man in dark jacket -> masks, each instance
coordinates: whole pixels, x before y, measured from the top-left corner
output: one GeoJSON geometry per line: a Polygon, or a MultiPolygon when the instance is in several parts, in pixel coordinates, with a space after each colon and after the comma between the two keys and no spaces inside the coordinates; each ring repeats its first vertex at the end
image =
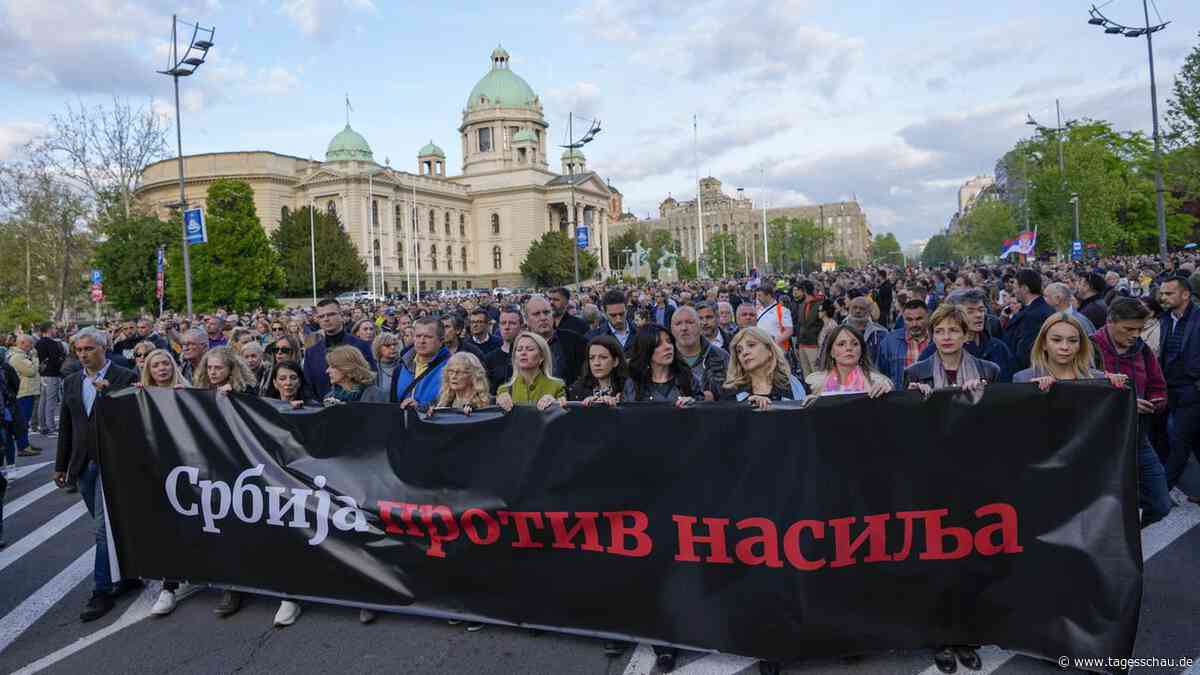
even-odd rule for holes
{"type": "Polygon", "coordinates": [[[1160,300],[1166,312],[1160,317],[1160,340],[1159,359],[1166,382],[1171,433],[1170,453],[1165,464],[1167,484],[1173,488],[1179,481],[1191,456],[1196,455],[1200,460],[1200,312],[1192,303],[1192,291],[1188,278],[1181,275],[1168,278],[1160,288],[1160,300]]]}
{"type": "Polygon", "coordinates": [[[363,355],[372,371],[376,368],[371,344],[344,331],[344,320],[338,300],[331,298],[326,298],[317,303],[316,316],[321,329],[320,337],[314,345],[305,350],[303,369],[306,378],[318,400],[324,399],[332,389],[327,373],[326,352],[340,345],[348,345],[356,347],[363,355]]]}
{"type": "Polygon", "coordinates": [[[468,339],[464,340],[462,337],[465,330],[466,324],[461,314],[455,312],[448,315],[443,316],[441,320],[443,328],[443,344],[451,355],[459,351],[463,351],[475,355],[482,365],[485,354],[468,339]]]}
{"type": "Polygon", "coordinates": [[[1004,332],[1004,342],[1013,356],[1010,374],[1030,367],[1030,359],[1033,344],[1044,322],[1054,312],[1042,296],[1042,280],[1038,273],[1030,269],[1022,269],[1016,275],[1016,294],[1023,307],[1013,315],[1007,306],[1003,312],[1008,319],[1004,332]]]}
{"type": "Polygon", "coordinates": [[[631,317],[627,309],[625,294],[615,290],[609,290],[602,299],[602,310],[605,316],[606,320],[600,327],[586,334],[588,340],[601,335],[612,335],[627,353],[630,350],[637,330],[632,326],[631,317]]]}
{"type": "Polygon", "coordinates": [[[544,338],[550,346],[554,360],[553,375],[568,384],[575,382],[586,359],[586,339],[580,334],[569,330],[555,329],[553,311],[549,302],[544,296],[534,295],[525,304],[525,321],[528,329],[544,338]]]}
{"type": "Polygon", "coordinates": [[[673,313],[671,331],[676,340],[676,347],[684,360],[692,370],[695,379],[700,383],[704,398],[709,401],[720,399],[730,356],[725,350],[710,343],[701,336],[699,316],[693,307],[685,305],[680,307],[673,313]]]}
{"type": "Polygon", "coordinates": [[[588,324],[583,320],[568,313],[570,295],[570,291],[563,286],[549,291],[548,298],[553,310],[555,328],[574,332],[582,337],[590,331],[588,324]]]}
{"type": "Polygon", "coordinates": [[[800,365],[805,376],[811,374],[819,357],[819,337],[824,324],[820,317],[820,309],[823,298],[815,293],[815,286],[811,281],[803,280],[793,291],[797,306],[797,310],[793,318],[800,365]]]}
{"type": "Polygon", "coordinates": [[[512,376],[512,356],[511,352],[512,344],[516,337],[524,328],[523,317],[519,308],[512,306],[506,306],[500,312],[497,321],[502,342],[501,346],[488,354],[485,358],[484,366],[487,372],[491,393],[495,395],[499,386],[509,381],[512,376]]]}
{"type": "Polygon", "coordinates": [[[41,411],[42,417],[39,425],[44,435],[52,437],[57,435],[57,418],[60,412],[62,397],[62,366],[67,353],[58,338],[58,329],[53,323],[47,322],[41,325],[42,336],[35,345],[40,369],[41,389],[41,411]]]}
{"type": "Polygon", "coordinates": [[[100,398],[131,385],[135,379],[135,373],[119,366],[106,359],[107,336],[93,329],[84,329],[74,338],[74,349],[83,367],[81,371],[66,377],[54,477],[55,482],[61,487],[77,482],[81,496],[95,523],[94,591],[80,617],[83,622],[95,620],[112,611],[115,596],[142,586],[141,581],[126,579],[114,585],[111,576],[102,485],[99,479],[97,444],[96,405],[100,398]]]}
{"type": "Polygon", "coordinates": [[[1108,308],[1104,300],[1104,294],[1108,288],[1104,277],[1097,273],[1093,272],[1076,277],[1075,284],[1075,294],[1079,302],[1078,311],[1082,314],[1097,328],[1103,327],[1108,313],[1108,308]]]}
{"type": "Polygon", "coordinates": [[[468,336],[465,341],[475,347],[485,356],[502,345],[502,339],[496,334],[489,331],[490,318],[485,308],[480,307],[471,311],[468,317],[468,336]]]}
{"type": "Polygon", "coordinates": [[[695,308],[700,322],[700,336],[714,346],[727,350],[733,338],[733,334],[722,329],[719,324],[717,302],[702,302],[695,308]]]}

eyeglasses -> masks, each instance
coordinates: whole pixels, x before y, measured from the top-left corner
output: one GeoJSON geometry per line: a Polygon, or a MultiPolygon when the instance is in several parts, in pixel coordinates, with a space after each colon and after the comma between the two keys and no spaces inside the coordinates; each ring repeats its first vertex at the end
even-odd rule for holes
{"type": "Polygon", "coordinates": [[[139,352],[134,354],[135,358],[144,358],[148,356],[148,352],[139,352]]]}
{"type": "Polygon", "coordinates": [[[293,354],[293,349],[289,347],[284,347],[282,348],[277,348],[273,350],[272,349],[273,353],[286,354],[293,354]]]}
{"type": "Polygon", "coordinates": [[[283,326],[276,325],[271,327],[272,332],[273,331],[280,331],[284,330],[283,326]]]}

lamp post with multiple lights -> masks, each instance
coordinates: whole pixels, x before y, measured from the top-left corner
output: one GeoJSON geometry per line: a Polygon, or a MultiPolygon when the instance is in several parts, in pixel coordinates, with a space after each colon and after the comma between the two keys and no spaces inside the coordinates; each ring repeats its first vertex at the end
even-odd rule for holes
{"type": "Polygon", "coordinates": [[[1089,11],[1090,17],[1087,23],[1104,28],[1104,34],[1115,35],[1123,35],[1129,38],[1145,37],[1147,46],[1150,80],[1154,150],[1156,205],[1156,215],[1159,234],[1159,254],[1164,258],[1168,255],[1165,217],[1164,188],[1162,169],[1162,158],[1157,105],[1157,93],[1154,66],[1152,35],[1166,27],[1171,22],[1162,22],[1152,26],[1149,17],[1147,0],[1143,0],[1144,25],[1139,27],[1125,26],[1109,19],[1094,4],[1089,11]]]}
{"type": "Polygon", "coordinates": [[[568,179],[571,193],[571,212],[570,217],[574,267],[575,290],[579,290],[579,256],[577,210],[575,199],[575,186],[577,179],[574,174],[577,162],[576,152],[585,145],[591,142],[601,129],[599,120],[593,120],[587,132],[580,139],[575,140],[573,134],[573,113],[569,113],[568,132],[568,144],[560,146],[568,150],[568,165],[570,172],[568,179]]]}
{"type": "Polygon", "coordinates": [[[185,213],[187,205],[185,193],[184,162],[182,150],[179,87],[179,78],[191,76],[205,61],[208,51],[214,44],[213,39],[215,27],[206,28],[196,24],[182,24],[192,28],[193,32],[188,46],[181,59],[178,54],[178,27],[181,23],[174,14],[172,20],[172,45],[168,69],[156,72],[173,77],[174,85],[180,199],[178,203],[182,226],[182,250],[186,295],[187,314],[190,318],[193,312],[192,287],[186,217],[185,213]]]}

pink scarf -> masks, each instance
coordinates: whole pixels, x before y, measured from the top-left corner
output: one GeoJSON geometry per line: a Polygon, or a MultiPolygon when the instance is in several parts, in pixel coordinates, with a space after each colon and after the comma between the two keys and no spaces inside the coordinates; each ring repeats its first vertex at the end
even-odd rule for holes
{"type": "Polygon", "coordinates": [[[845,383],[839,383],[838,374],[836,368],[830,370],[822,386],[821,393],[854,393],[867,391],[867,382],[861,367],[856,367],[849,375],[845,383]]]}

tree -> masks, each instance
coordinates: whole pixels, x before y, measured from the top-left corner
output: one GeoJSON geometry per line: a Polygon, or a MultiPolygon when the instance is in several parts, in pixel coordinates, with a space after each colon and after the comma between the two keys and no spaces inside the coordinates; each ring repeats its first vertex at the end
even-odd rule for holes
{"type": "Polygon", "coordinates": [[[1010,205],[1006,201],[988,199],[979,202],[959,220],[962,228],[952,239],[951,243],[956,253],[964,257],[979,258],[990,256],[998,256],[1003,242],[1016,236],[1019,230],[1018,225],[1013,221],[1010,205]]]}
{"type": "MultiPolygon", "coordinates": [[[[574,281],[574,264],[573,249],[576,243],[564,233],[555,230],[546,233],[531,245],[520,267],[521,274],[538,287],[547,287],[560,286],[574,281]]],[[[599,265],[596,256],[585,250],[579,250],[579,276],[581,281],[592,277],[599,265]]]]}
{"type": "Polygon", "coordinates": [[[132,208],[132,194],[146,166],[166,154],[166,125],[163,118],[148,107],[134,107],[129,101],[114,97],[110,109],[101,105],[88,109],[80,102],[77,109],[69,104],[64,115],[51,115],[49,132],[35,143],[37,153],[45,158],[60,175],[74,182],[87,191],[96,202],[102,201],[105,195],[116,195],[123,216],[130,219],[132,208]]]}
{"type": "Polygon", "coordinates": [[[1169,188],[1185,201],[1190,202],[1191,209],[1198,209],[1200,200],[1200,45],[1196,45],[1186,58],[1174,80],[1173,97],[1168,101],[1164,141],[1169,151],[1165,158],[1165,180],[1169,188]]]}
{"type": "Polygon", "coordinates": [[[307,206],[280,219],[279,227],[271,234],[271,243],[278,255],[284,274],[283,292],[291,296],[306,295],[312,291],[312,249],[310,245],[310,230],[315,231],[316,253],[316,283],[318,294],[327,295],[362,287],[367,281],[367,269],[351,239],[342,226],[337,216],[315,208],[310,229],[310,207],[307,206]]]}
{"type": "Polygon", "coordinates": [[[160,247],[168,248],[179,236],[174,223],[163,221],[152,215],[136,215],[126,218],[123,213],[123,205],[117,204],[111,213],[112,218],[101,225],[104,240],[96,246],[93,264],[104,273],[105,300],[122,312],[143,312],[157,309],[157,252],[160,247]]]}
{"type": "Polygon", "coordinates": [[[871,251],[871,260],[877,262],[899,265],[903,263],[903,256],[900,245],[893,233],[877,234],[873,241],[871,251]]]}
{"type": "Polygon", "coordinates": [[[744,270],[745,258],[744,254],[739,250],[736,236],[730,233],[719,233],[712,236],[705,245],[704,260],[704,265],[710,277],[722,277],[735,276],[739,270],[744,270]]]}
{"type": "MultiPolygon", "coordinates": [[[[193,304],[196,311],[210,311],[220,307],[239,312],[273,304],[276,292],[282,287],[284,280],[278,259],[255,212],[252,188],[246,182],[232,179],[219,179],[208,188],[206,221],[208,234],[208,243],[194,245],[189,249],[193,286],[193,304]]],[[[174,240],[169,257],[167,292],[173,306],[182,307],[185,303],[182,257],[179,240],[174,240]]]]}
{"type": "Polygon", "coordinates": [[[789,271],[795,268],[814,269],[820,261],[825,246],[834,240],[834,233],[820,227],[810,218],[787,218],[783,217],[773,219],[768,224],[768,244],[770,257],[777,272],[789,271]]]}
{"type": "Polygon", "coordinates": [[[937,234],[930,238],[923,249],[922,256],[922,262],[928,266],[939,266],[958,261],[958,257],[954,252],[950,244],[949,237],[943,234],[937,234]]]}

